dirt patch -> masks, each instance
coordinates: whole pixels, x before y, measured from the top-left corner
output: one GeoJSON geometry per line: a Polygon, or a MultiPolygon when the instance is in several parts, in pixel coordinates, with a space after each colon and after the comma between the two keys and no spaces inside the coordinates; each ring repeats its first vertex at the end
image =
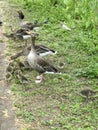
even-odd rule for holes
{"type": "Polygon", "coordinates": [[[5,21],[7,17],[6,9],[8,9],[5,7],[9,7],[8,3],[6,1],[2,0],[1,2],[0,0],[0,15],[2,18],[4,22],[3,21],[3,26],[0,26],[0,130],[16,130],[20,129],[19,125],[17,124],[18,122],[17,118],[16,120],[15,111],[16,109],[13,104],[14,102],[14,98],[13,94],[10,89],[10,87],[7,83],[6,80],[5,76],[6,78],[6,69],[8,61],[7,61],[5,53],[6,51],[6,46],[7,42],[6,42],[4,37],[3,35],[5,28],[5,27],[7,20],[5,23],[5,21]]]}

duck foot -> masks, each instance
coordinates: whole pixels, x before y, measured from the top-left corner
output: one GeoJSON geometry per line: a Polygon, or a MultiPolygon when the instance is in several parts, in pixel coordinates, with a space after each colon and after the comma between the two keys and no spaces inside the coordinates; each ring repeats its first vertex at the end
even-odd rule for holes
{"type": "Polygon", "coordinates": [[[38,76],[36,76],[35,83],[41,83],[44,79],[43,75],[42,74],[38,76]]]}

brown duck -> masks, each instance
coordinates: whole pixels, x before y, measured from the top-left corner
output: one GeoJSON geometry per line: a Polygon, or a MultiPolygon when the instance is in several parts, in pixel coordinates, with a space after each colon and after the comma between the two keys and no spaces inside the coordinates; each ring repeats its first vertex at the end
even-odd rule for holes
{"type": "Polygon", "coordinates": [[[15,31],[14,31],[12,27],[11,28],[12,33],[9,34],[3,33],[3,35],[9,38],[17,39],[24,40],[22,39],[27,39],[31,37],[31,33],[33,33],[27,29],[24,29],[22,28],[15,31]]]}
{"type": "MultiPolygon", "coordinates": [[[[58,52],[44,45],[38,45],[34,44],[34,46],[35,50],[38,55],[42,56],[42,57],[50,54],[53,55],[57,53],[58,52]]],[[[23,50],[11,56],[11,59],[15,59],[21,56],[27,56],[29,53],[31,49],[31,45],[30,45],[23,50]]],[[[32,44],[34,39],[34,38],[31,37],[32,41],[32,44]]]]}
{"type": "Polygon", "coordinates": [[[31,49],[27,57],[28,62],[30,66],[41,74],[44,73],[49,73],[47,72],[52,73],[58,73],[59,71],[52,65],[50,63],[46,61],[40,56],[36,53],[35,46],[35,42],[36,36],[34,35],[33,34],[32,39],[31,49]]]}

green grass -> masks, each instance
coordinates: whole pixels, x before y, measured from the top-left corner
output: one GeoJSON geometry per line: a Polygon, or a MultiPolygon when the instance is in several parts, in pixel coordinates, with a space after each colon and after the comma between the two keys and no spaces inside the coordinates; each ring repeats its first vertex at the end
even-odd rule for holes
{"type": "MultiPolygon", "coordinates": [[[[94,11],[96,12],[96,1],[94,1],[92,7],[90,6],[92,3],[91,1],[83,2],[84,1],[79,2],[77,1],[74,5],[74,1],[70,0],[66,0],[65,4],[62,4],[62,0],[57,7],[54,7],[52,2],[43,0],[42,1],[38,0],[33,2],[32,7],[31,5],[32,1],[28,0],[26,2],[22,1],[20,9],[22,9],[26,16],[25,20],[33,21],[37,18],[40,22],[50,17],[50,23],[43,27],[37,40],[37,44],[44,44],[58,51],[57,55],[53,56],[48,56],[44,58],[52,63],[57,67],[61,62],[65,63],[64,69],[60,69],[63,74],[59,75],[45,75],[45,79],[41,84],[36,84],[34,81],[38,73],[34,71],[23,71],[23,74],[31,81],[24,85],[20,84],[19,80],[13,77],[12,84],[11,88],[15,95],[17,100],[14,104],[18,109],[16,113],[18,118],[23,118],[29,126],[27,124],[27,128],[23,129],[30,130],[44,129],[47,130],[91,130],[98,129],[98,102],[97,97],[89,101],[89,103],[85,103],[85,99],[77,94],[81,89],[86,89],[84,88],[89,87],[94,90],[98,90],[98,78],[97,80],[98,74],[98,62],[97,58],[98,46],[97,44],[98,40],[98,32],[95,27],[98,26],[96,21],[97,17],[96,13],[93,14],[91,13],[94,11]],[[71,31],[62,30],[60,25],[60,21],[64,21],[71,29],[71,31]],[[92,17],[92,20],[89,19],[92,17]]],[[[20,49],[16,46],[23,43],[18,42],[13,44],[13,41],[9,41],[7,55],[9,56],[20,49]]],[[[17,28],[18,23],[16,19],[14,24],[17,28]]],[[[12,11],[12,18],[15,19],[12,11]]],[[[17,59],[22,61],[22,58],[17,59]]],[[[11,21],[9,19],[9,24],[11,21]]],[[[15,12],[15,9],[12,10],[15,12]]],[[[9,31],[9,29],[6,30],[9,31]]]]}

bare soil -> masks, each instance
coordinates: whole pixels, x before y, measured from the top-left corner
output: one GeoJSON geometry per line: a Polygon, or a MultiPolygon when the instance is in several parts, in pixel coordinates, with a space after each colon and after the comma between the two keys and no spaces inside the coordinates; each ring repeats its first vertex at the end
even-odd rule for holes
{"type": "Polygon", "coordinates": [[[18,124],[18,120],[16,118],[15,113],[16,109],[13,104],[14,104],[14,96],[10,89],[10,85],[7,84],[6,79],[6,69],[8,62],[7,58],[6,57],[6,46],[7,42],[4,36],[3,35],[4,31],[5,33],[6,22],[7,24],[6,17],[7,19],[7,14],[6,12],[9,7],[8,3],[6,2],[8,1],[0,0],[0,18],[2,18],[3,22],[3,26],[0,26],[0,130],[20,130],[20,128],[18,124]]]}

